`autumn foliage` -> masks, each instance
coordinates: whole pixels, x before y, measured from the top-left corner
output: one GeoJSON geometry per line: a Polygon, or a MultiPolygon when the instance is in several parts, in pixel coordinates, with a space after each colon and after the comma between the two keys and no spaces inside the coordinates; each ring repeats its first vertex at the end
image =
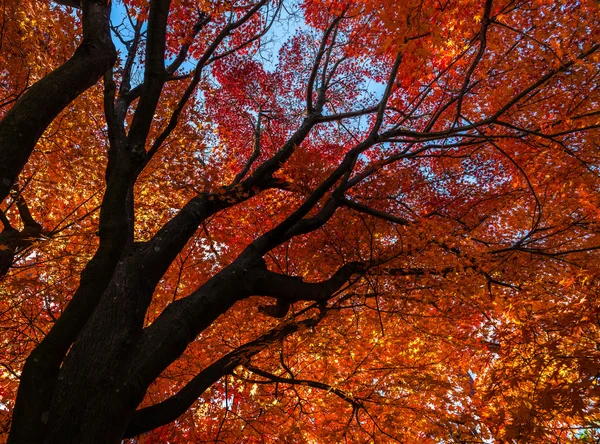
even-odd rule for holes
{"type": "Polygon", "coordinates": [[[303,0],[113,0],[3,0],[0,33],[0,293],[0,441],[15,443],[223,442],[592,443],[600,439],[600,15],[597,0],[493,0],[303,0]]]}

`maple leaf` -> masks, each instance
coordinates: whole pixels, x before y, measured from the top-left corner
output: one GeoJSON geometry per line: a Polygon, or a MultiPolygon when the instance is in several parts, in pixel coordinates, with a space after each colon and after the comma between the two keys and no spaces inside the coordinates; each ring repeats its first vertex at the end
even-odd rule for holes
{"type": "Polygon", "coordinates": [[[593,442],[600,437],[598,426],[600,201],[597,154],[600,51],[596,2],[420,1],[256,0],[245,2],[126,0],[122,2],[6,0],[0,46],[0,252],[0,438],[9,442],[442,442],[593,442]]]}

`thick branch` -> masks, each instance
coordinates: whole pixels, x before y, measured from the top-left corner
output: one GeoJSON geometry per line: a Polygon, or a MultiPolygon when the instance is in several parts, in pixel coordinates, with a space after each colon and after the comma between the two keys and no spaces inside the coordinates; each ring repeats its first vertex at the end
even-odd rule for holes
{"type": "Polygon", "coordinates": [[[145,153],[145,144],[150,128],[156,107],[158,103],[166,77],[166,71],[164,62],[166,42],[166,28],[171,0],[151,0],[147,32],[146,57],[144,76],[144,89],[132,121],[128,139],[128,145],[134,152],[145,153]]]}
{"type": "Polygon", "coordinates": [[[228,25],[220,32],[212,43],[208,47],[196,65],[192,79],[189,84],[174,110],[165,129],[160,134],[153,143],[148,152],[148,160],[151,159],[176,127],[180,116],[189,100],[195,91],[200,81],[203,70],[211,56],[222,42],[230,33],[244,24],[266,4],[269,0],[261,0],[238,20],[228,25]]]}
{"type": "Polygon", "coordinates": [[[400,66],[402,59],[402,53],[398,53],[396,57],[393,65],[381,100],[379,104],[379,108],[377,112],[376,119],[373,127],[371,131],[371,135],[376,135],[381,127],[384,119],[386,107],[390,97],[393,91],[393,89],[400,66]]]}
{"type": "Polygon", "coordinates": [[[235,304],[239,300],[251,296],[251,292],[247,282],[247,277],[252,276],[255,270],[263,268],[262,258],[251,252],[244,252],[231,264],[219,272],[198,289],[188,296],[170,304],[149,327],[145,328],[134,357],[132,380],[126,383],[144,390],[166,368],[183,353],[189,343],[195,339],[197,335],[235,304]]]}
{"type": "MultiPolygon", "coordinates": [[[[71,59],[38,82],[23,96],[0,123],[0,200],[5,198],[41,135],[54,118],[73,100],[85,90],[94,84],[113,64],[116,59],[116,52],[110,37],[109,21],[110,11],[109,3],[102,0],[85,0],[80,3],[82,7],[83,41],[71,59]]],[[[13,417],[9,443],[21,443],[41,442],[45,426],[43,420],[46,416],[57,371],[63,356],[70,345],[73,332],[69,331],[66,341],[63,332],[56,336],[49,333],[44,340],[45,346],[38,346],[30,356],[23,370],[13,417]],[[54,347],[57,342],[61,344],[58,352],[54,347]]],[[[77,329],[77,322],[75,326],[66,330],[77,329]]],[[[62,324],[69,324],[66,319],[62,324]]]]}
{"type": "Polygon", "coordinates": [[[272,344],[294,333],[303,328],[314,326],[318,321],[309,319],[295,323],[290,323],[274,329],[264,334],[255,340],[243,345],[219,359],[198,374],[177,393],[161,403],[136,411],[127,429],[125,437],[132,437],[173,421],[183,414],[201,395],[205,390],[215,383],[222,377],[232,372],[236,367],[249,363],[251,358],[272,344]]]}
{"type": "Polygon", "coordinates": [[[301,277],[290,276],[276,273],[265,269],[255,272],[254,283],[251,288],[251,292],[257,295],[274,297],[278,299],[278,305],[272,306],[260,307],[262,312],[275,317],[284,317],[289,307],[289,303],[296,301],[318,301],[323,302],[333,297],[338,290],[347,282],[353,274],[364,270],[364,265],[357,262],[353,262],[344,265],[336,271],[332,277],[324,281],[316,283],[305,283],[301,277]]]}
{"type": "Polygon", "coordinates": [[[131,384],[149,384],[175,359],[180,355],[195,337],[237,301],[248,296],[259,294],[295,300],[316,300],[323,301],[329,298],[346,283],[352,274],[360,270],[360,265],[353,263],[343,266],[328,280],[318,284],[305,283],[296,278],[280,275],[267,271],[261,256],[257,250],[250,245],[235,261],[212,278],[205,284],[189,296],[173,303],[160,315],[150,327],[146,328],[138,349],[135,365],[137,377],[131,384]],[[281,288],[290,290],[280,294],[281,288]]]}
{"type": "Polygon", "coordinates": [[[356,202],[350,200],[345,198],[341,199],[342,204],[348,207],[357,211],[397,224],[402,225],[408,225],[410,222],[406,219],[391,215],[387,213],[377,210],[356,202]]]}
{"type": "Polygon", "coordinates": [[[6,198],[18,175],[27,161],[39,138],[54,119],[68,104],[99,80],[105,71],[113,65],[116,59],[116,52],[110,37],[109,23],[110,7],[105,0],[82,0],[83,41],[69,60],[36,83],[21,97],[0,123],[0,202],[6,198]]]}
{"type": "Polygon", "coordinates": [[[12,227],[7,217],[0,210],[0,219],[5,229],[0,233],[0,279],[5,276],[12,265],[16,253],[31,245],[39,237],[42,232],[42,226],[34,220],[25,201],[21,195],[16,196],[16,203],[23,227],[20,231],[12,227]]]}

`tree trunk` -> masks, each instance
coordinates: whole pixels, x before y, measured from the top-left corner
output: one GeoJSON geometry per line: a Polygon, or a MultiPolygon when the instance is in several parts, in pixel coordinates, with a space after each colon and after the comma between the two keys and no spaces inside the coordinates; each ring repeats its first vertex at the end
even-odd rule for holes
{"type": "Polygon", "coordinates": [[[158,322],[150,328],[143,329],[144,316],[156,283],[144,270],[143,249],[139,249],[121,261],[107,290],[64,361],[54,392],[48,420],[48,443],[119,443],[124,435],[130,419],[143,398],[148,387],[163,370],[180,355],[195,337],[238,300],[249,295],[244,280],[251,281],[254,274],[249,268],[247,259],[238,260],[220,272],[188,298],[173,304],[163,314],[169,322],[158,322]]]}

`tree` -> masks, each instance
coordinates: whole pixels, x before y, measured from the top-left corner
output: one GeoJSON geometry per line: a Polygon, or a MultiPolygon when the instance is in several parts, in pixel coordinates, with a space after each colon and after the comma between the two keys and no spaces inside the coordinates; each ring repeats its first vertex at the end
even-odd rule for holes
{"type": "Polygon", "coordinates": [[[54,3],[6,0],[2,32],[2,119],[0,123],[1,277],[2,368],[0,409],[8,442],[176,442],[225,441],[361,442],[592,442],[599,436],[600,316],[599,43],[596,1],[447,0],[341,2],[330,0],[171,1],[167,0],[79,0],[54,3]]]}

